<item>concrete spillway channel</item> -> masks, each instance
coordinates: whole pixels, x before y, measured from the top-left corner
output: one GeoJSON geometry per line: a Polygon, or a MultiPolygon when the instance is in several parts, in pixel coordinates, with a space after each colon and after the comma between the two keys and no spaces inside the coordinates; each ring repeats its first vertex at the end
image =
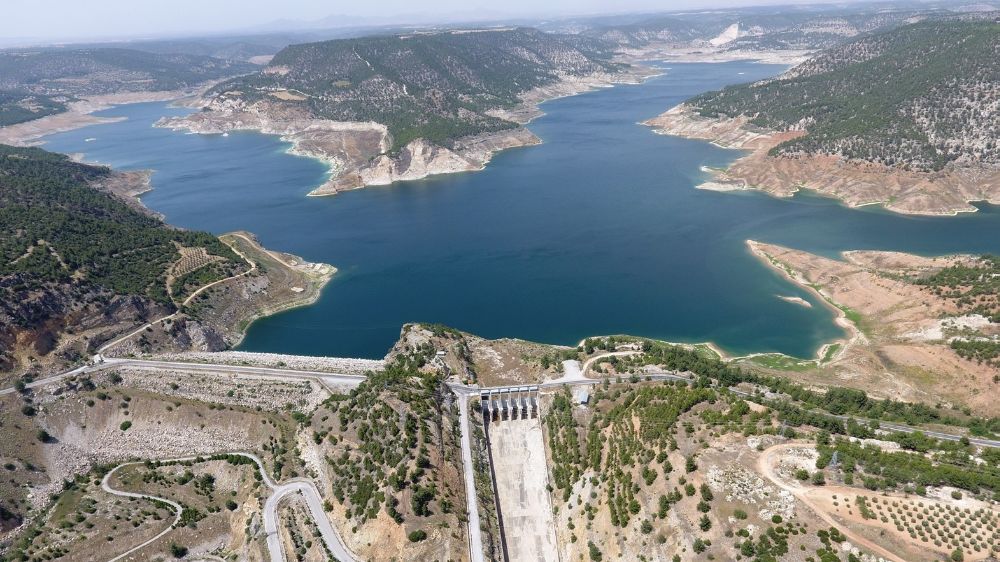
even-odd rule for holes
{"type": "Polygon", "coordinates": [[[503,555],[506,562],[530,562],[559,559],[551,501],[548,491],[548,472],[540,417],[537,385],[484,390],[479,393],[483,424],[488,443],[490,467],[499,522],[503,555]]]}

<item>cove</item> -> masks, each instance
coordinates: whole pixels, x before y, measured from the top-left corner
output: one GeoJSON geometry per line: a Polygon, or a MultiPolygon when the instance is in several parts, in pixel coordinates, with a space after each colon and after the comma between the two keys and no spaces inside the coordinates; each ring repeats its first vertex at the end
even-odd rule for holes
{"type": "Polygon", "coordinates": [[[665,74],[638,85],[609,88],[544,103],[546,114],[528,126],[545,144],[499,153],[485,170],[359,190],[327,198],[305,197],[328,173],[320,162],[287,154],[280,139],[251,132],[222,135],[193,135],[151,127],[158,118],[190,111],[159,103],[118,106],[100,114],[128,119],[49,136],[45,147],[124,169],[154,169],[153,188],[142,200],[171,224],[221,233],[239,229],[251,231],[267,246],[340,268],[318,303],[253,323],[240,349],[312,355],[382,357],[407,321],[438,322],[486,337],[513,337],[570,345],[590,335],[630,334],[683,342],[712,341],[731,354],[775,351],[801,357],[811,357],[822,344],[842,335],[829,309],[767,268],[746,251],[744,240],[754,239],[830,256],[849,249],[886,249],[923,254],[1000,252],[1000,211],[993,206],[955,217],[914,217],[892,214],[875,207],[848,209],[834,201],[807,195],[781,200],[757,193],[717,193],[693,189],[704,177],[700,166],[725,166],[740,154],[703,142],[658,135],[638,124],[697,93],[777,74],[784,67],[743,62],[717,64],[662,64],[665,74]],[[799,296],[815,304],[811,309],[778,299],[776,295],[799,296]]]}

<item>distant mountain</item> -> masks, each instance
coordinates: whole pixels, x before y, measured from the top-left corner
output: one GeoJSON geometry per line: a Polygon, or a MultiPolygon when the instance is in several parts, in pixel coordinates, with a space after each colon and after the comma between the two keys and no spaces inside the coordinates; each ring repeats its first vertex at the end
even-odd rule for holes
{"type": "Polygon", "coordinates": [[[734,50],[790,49],[813,50],[832,47],[856,36],[905,24],[942,11],[925,7],[895,6],[887,9],[865,6],[846,8],[831,8],[807,10],[760,8],[735,11],[718,11],[657,16],[644,18],[634,22],[605,25],[596,23],[580,33],[611,43],[619,48],[636,49],[658,44],[697,44],[734,50]]]}
{"type": "Polygon", "coordinates": [[[392,138],[392,146],[395,150],[420,137],[441,145],[463,136],[517,127],[515,123],[491,115],[489,110],[514,107],[524,92],[554,82],[565,76],[583,76],[599,72],[614,72],[624,67],[611,61],[612,51],[603,42],[579,36],[550,34],[526,28],[428,32],[338,40],[290,46],[279,52],[262,72],[228,81],[210,91],[216,104],[265,102],[316,117],[340,121],[372,121],[386,125],[392,138]]]}
{"type": "Polygon", "coordinates": [[[1000,126],[1000,24],[995,21],[928,21],[857,39],[827,51],[775,79],[733,87],[695,97],[687,103],[706,117],[750,117],[750,124],[772,130],[804,129],[806,134],[772,148],[772,155],[825,154],[918,170],[939,170],[949,163],[1000,165],[1000,145],[996,139],[1000,126]]]}
{"type": "Polygon", "coordinates": [[[152,53],[133,49],[109,48],[65,49],[57,48],[0,51],[0,126],[14,124],[65,111],[67,102],[86,96],[117,93],[174,90],[186,88],[205,82],[252,71],[257,67],[249,63],[198,55],[152,53]]]}
{"type": "Polygon", "coordinates": [[[12,50],[0,52],[0,91],[23,90],[42,95],[90,95],[123,92],[170,90],[187,87],[206,81],[251,71],[254,67],[246,63],[195,55],[157,54],[130,49],[105,48],[95,49],[68,49],[49,48],[36,50],[12,50]]]}

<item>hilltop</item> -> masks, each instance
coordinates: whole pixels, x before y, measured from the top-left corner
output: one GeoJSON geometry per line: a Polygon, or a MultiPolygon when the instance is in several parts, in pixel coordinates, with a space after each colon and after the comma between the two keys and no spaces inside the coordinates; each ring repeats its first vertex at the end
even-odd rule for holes
{"type": "Polygon", "coordinates": [[[897,211],[930,214],[975,210],[968,201],[997,200],[1000,189],[1000,151],[993,133],[1000,128],[1000,62],[1000,25],[992,21],[933,20],[862,37],[830,49],[774,79],[731,87],[697,96],[648,123],[665,132],[710,139],[726,146],[755,149],[755,153],[734,164],[713,187],[725,189],[755,187],[786,196],[803,186],[844,199],[852,205],[880,202],[897,211]]]}
{"type": "Polygon", "coordinates": [[[335,177],[313,194],[328,194],[340,190],[446,172],[481,168],[496,150],[539,142],[520,125],[538,113],[533,104],[548,98],[569,94],[616,81],[637,79],[639,74],[631,66],[612,61],[613,53],[603,42],[581,36],[552,34],[525,28],[508,28],[417,33],[345,39],[291,46],[280,51],[261,72],[223,82],[208,92],[201,103],[205,110],[188,118],[165,121],[164,125],[207,133],[250,128],[283,135],[297,145],[295,150],[331,161],[336,167],[335,177]]]}

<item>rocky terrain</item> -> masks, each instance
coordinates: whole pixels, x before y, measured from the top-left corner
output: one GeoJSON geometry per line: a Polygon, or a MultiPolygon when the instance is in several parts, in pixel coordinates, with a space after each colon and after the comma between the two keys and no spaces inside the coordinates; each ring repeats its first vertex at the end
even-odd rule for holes
{"type": "Polygon", "coordinates": [[[313,302],[335,271],[330,265],[308,263],[294,256],[264,250],[249,233],[232,233],[221,239],[205,233],[172,229],[146,210],[133,196],[148,189],[148,174],[137,172],[123,173],[70,161],[67,157],[32,148],[0,147],[3,196],[0,218],[6,233],[0,246],[0,289],[3,297],[0,303],[0,373],[6,382],[23,373],[34,375],[80,363],[100,349],[108,353],[141,354],[157,351],[218,351],[239,342],[247,326],[258,317],[313,302]]]}
{"type": "Polygon", "coordinates": [[[722,146],[753,151],[701,186],[719,190],[760,189],[778,196],[790,196],[802,188],[840,199],[852,206],[878,203],[893,211],[915,214],[950,214],[976,210],[971,201],[1000,202],[1000,162],[992,132],[1000,126],[996,121],[998,99],[996,24],[987,19],[978,21],[933,20],[858,39],[820,54],[777,78],[701,95],[646,122],[659,132],[709,140],[722,146]]]}
{"type": "MultiPolygon", "coordinates": [[[[104,475],[110,464],[137,458],[165,458],[233,451],[255,451],[276,479],[302,473],[303,465],[292,453],[296,423],[289,418],[289,412],[315,409],[329,391],[309,381],[283,382],[236,376],[229,378],[174,371],[169,378],[127,369],[0,397],[0,425],[7,434],[0,447],[0,459],[10,468],[0,490],[0,550],[15,558],[22,549],[57,557],[69,555],[75,559],[90,559],[96,554],[120,553],[150,537],[145,529],[172,521],[172,516],[149,517],[153,503],[123,502],[132,515],[122,521],[122,501],[90,484],[104,475]],[[91,524],[83,525],[73,514],[79,504],[91,524]],[[77,526],[72,535],[67,535],[65,529],[77,526]],[[28,541],[10,542],[19,535],[28,541]],[[58,525],[65,516],[70,523],[58,525]],[[78,534],[89,538],[77,542],[78,534]],[[119,533],[127,528],[136,533],[119,533]]],[[[211,515],[230,515],[233,509],[212,510],[191,501],[201,516],[157,546],[164,552],[174,542],[198,552],[246,549],[246,539],[263,541],[256,530],[247,535],[243,520],[231,527],[211,515]]],[[[245,509],[235,515],[251,516],[260,493],[241,488],[236,498],[245,509]]],[[[221,489],[235,481],[219,470],[215,484],[221,489]]],[[[222,507],[229,491],[209,498],[222,507]]]]}

